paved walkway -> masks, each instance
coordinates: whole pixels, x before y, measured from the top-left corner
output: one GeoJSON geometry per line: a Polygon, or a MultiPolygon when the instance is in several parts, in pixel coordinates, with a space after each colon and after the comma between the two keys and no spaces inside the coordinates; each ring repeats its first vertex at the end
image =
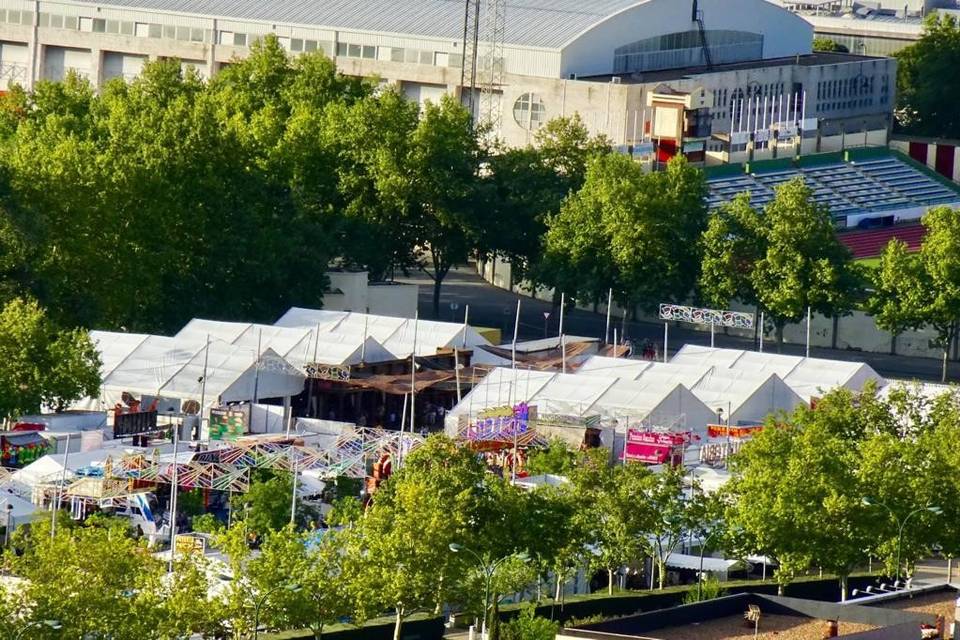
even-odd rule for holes
{"type": "MultiPolygon", "coordinates": [[[[559,315],[550,303],[523,296],[492,286],[479,277],[471,267],[464,267],[451,271],[445,280],[441,294],[440,321],[463,321],[465,307],[470,306],[469,324],[502,329],[505,343],[512,338],[517,298],[522,299],[518,334],[522,341],[558,334],[559,315]],[[551,314],[545,320],[544,313],[551,314]]],[[[811,348],[811,355],[815,357],[866,362],[885,377],[936,381],[940,380],[940,359],[900,356],[823,348],[811,348]]],[[[604,337],[606,316],[576,309],[565,313],[565,334],[572,335],[604,337]]],[[[619,329],[625,325],[627,335],[634,340],[648,339],[660,345],[663,340],[663,324],[648,322],[628,322],[624,325],[620,319],[614,319],[614,325],[619,329]]],[[[709,345],[710,338],[708,333],[670,326],[670,354],[684,344],[709,345]]],[[[432,281],[421,272],[397,280],[420,284],[420,317],[432,319],[432,281]]],[[[753,350],[754,341],[716,333],[715,346],[753,350]]],[[[783,345],[782,353],[803,355],[804,345],[783,345]]],[[[960,379],[960,363],[952,362],[949,368],[950,380],[960,379]]],[[[777,346],[769,342],[764,348],[774,352],[777,346]]]]}

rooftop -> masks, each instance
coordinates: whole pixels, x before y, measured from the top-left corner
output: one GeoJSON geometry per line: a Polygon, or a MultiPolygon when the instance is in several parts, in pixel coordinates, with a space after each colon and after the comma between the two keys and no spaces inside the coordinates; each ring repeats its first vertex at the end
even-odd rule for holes
{"type": "MultiPolygon", "coordinates": [[[[462,41],[464,4],[461,0],[328,0],[321,2],[306,0],[74,0],[79,3],[167,13],[325,28],[411,35],[457,41],[462,41]]],[[[590,27],[622,10],[643,2],[637,0],[507,0],[506,11],[509,18],[506,24],[505,43],[531,47],[559,48],[590,27]]]]}
{"type": "Polygon", "coordinates": [[[812,66],[881,60],[885,58],[848,53],[826,52],[815,52],[809,54],[787,57],[753,60],[724,64],[718,64],[711,67],[697,66],[651,71],[626,75],[608,74],[578,78],[582,80],[608,82],[614,77],[620,77],[623,84],[673,81],[702,74],[785,66],[812,66]]]}

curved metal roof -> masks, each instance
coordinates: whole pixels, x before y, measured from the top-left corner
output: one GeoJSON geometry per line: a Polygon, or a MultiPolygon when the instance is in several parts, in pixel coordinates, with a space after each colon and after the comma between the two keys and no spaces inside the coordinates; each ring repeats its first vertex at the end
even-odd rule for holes
{"type": "MultiPolygon", "coordinates": [[[[78,0],[79,3],[237,20],[302,25],[333,29],[377,32],[461,41],[463,32],[464,0],[269,0],[78,0]]],[[[635,5],[643,4],[646,0],[507,0],[505,42],[514,45],[548,48],[559,48],[589,28],[618,12],[635,5]]]]}

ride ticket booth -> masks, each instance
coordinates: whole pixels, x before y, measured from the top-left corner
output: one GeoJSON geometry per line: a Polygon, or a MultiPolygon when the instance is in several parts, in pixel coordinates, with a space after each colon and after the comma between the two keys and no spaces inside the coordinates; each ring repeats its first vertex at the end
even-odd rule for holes
{"type": "Polygon", "coordinates": [[[626,462],[638,462],[650,465],[663,464],[669,464],[673,466],[679,466],[683,464],[684,451],[690,440],[689,434],[683,433],[657,432],[631,429],[628,430],[622,459],[626,462]]]}

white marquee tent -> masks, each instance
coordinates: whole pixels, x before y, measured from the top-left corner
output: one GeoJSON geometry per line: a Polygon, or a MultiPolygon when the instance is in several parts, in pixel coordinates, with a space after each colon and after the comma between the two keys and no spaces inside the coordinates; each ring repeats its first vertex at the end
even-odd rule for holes
{"type": "Polygon", "coordinates": [[[584,361],[577,370],[577,375],[585,375],[609,377],[611,376],[632,379],[636,379],[653,364],[651,361],[593,355],[584,361]]]}
{"type": "Polygon", "coordinates": [[[713,367],[708,374],[703,377],[690,390],[709,407],[723,409],[724,419],[733,425],[737,424],[762,422],[769,415],[782,410],[788,412],[798,405],[803,404],[804,400],[795,392],[775,373],[755,373],[748,370],[728,369],[713,367]]]}
{"type": "Polygon", "coordinates": [[[779,375],[789,387],[807,402],[837,387],[841,387],[854,391],[860,391],[868,381],[874,381],[880,388],[886,381],[868,365],[861,362],[834,360],[726,349],[714,349],[692,345],[684,345],[670,361],[679,364],[704,364],[757,373],[771,373],[779,375]]]}
{"type": "Polygon", "coordinates": [[[624,431],[627,426],[680,427],[702,431],[713,418],[714,412],[680,383],[667,384],[655,382],[636,381],[609,376],[577,375],[504,368],[496,368],[447,414],[448,433],[454,434],[460,416],[475,416],[484,408],[514,404],[523,401],[537,408],[538,415],[557,414],[581,417],[599,416],[602,424],[624,431]]]}
{"type": "Polygon", "coordinates": [[[491,344],[473,328],[459,323],[440,322],[427,320],[417,320],[352,312],[316,310],[292,307],[274,325],[280,327],[296,327],[317,329],[321,334],[326,333],[333,335],[352,335],[361,338],[372,337],[397,359],[409,357],[413,351],[413,344],[416,337],[417,355],[433,355],[440,349],[459,347],[469,348],[491,344]]]}

